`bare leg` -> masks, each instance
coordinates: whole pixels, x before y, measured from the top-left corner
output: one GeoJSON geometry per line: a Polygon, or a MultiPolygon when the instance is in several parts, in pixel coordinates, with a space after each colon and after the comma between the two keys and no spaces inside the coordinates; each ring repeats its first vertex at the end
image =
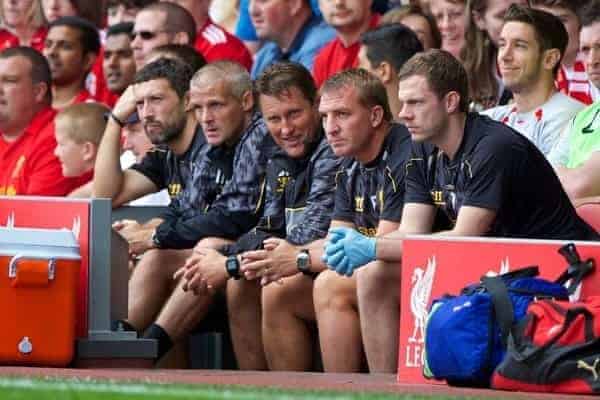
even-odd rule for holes
{"type": "Polygon", "coordinates": [[[185,292],[181,287],[184,281],[180,281],[161,311],[156,321],[169,335],[172,341],[175,342],[188,335],[200,322],[206,314],[215,296],[211,294],[196,295],[192,292],[185,292]]]}
{"type": "Polygon", "coordinates": [[[399,303],[400,281],[400,267],[398,263],[391,264],[375,261],[357,271],[357,290],[362,336],[370,372],[378,372],[393,373],[397,372],[398,350],[399,319],[400,307],[399,303]]]}
{"type": "Polygon", "coordinates": [[[356,282],[354,278],[343,277],[332,271],[326,270],[319,274],[314,284],[313,297],[318,325],[320,344],[325,372],[360,372],[364,361],[356,294],[356,282]]]}
{"type": "Polygon", "coordinates": [[[282,284],[272,283],[262,289],[263,316],[262,329],[265,352],[270,370],[307,371],[312,369],[314,349],[310,324],[315,322],[314,305],[312,299],[313,279],[302,274],[298,274],[284,279],[282,284]]]}
{"type": "Polygon", "coordinates": [[[175,283],[172,278],[174,272],[183,265],[187,257],[191,254],[191,250],[168,250],[151,250],[146,253],[135,268],[129,282],[129,291],[128,322],[132,325],[139,331],[143,330],[152,323],[163,306],[165,301],[173,289],[175,283]]]}
{"type": "Polygon", "coordinates": [[[264,353],[261,329],[261,288],[258,281],[247,281],[243,279],[237,280],[229,279],[227,285],[227,300],[229,321],[232,341],[238,364],[238,367],[242,370],[267,370],[267,364],[264,353]]]}
{"type": "MultiPolygon", "coordinates": [[[[214,294],[208,294],[196,295],[191,292],[185,292],[182,288],[183,281],[179,281],[157,318],[156,323],[162,327],[169,335],[170,338],[175,342],[188,334],[202,320],[214,298],[214,294]]],[[[218,238],[207,238],[200,241],[195,248],[199,247],[217,249],[226,244],[231,243],[229,240],[218,238]]],[[[190,249],[187,254],[192,254],[190,249]]]]}

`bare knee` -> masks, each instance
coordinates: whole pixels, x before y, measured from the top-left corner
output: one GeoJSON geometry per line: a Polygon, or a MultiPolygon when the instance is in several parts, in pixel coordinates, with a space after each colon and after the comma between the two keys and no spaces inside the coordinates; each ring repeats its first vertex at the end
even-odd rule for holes
{"type": "Polygon", "coordinates": [[[242,279],[237,280],[233,279],[229,279],[227,283],[226,293],[227,297],[228,310],[233,312],[237,309],[241,309],[247,307],[248,305],[259,301],[260,297],[261,288],[257,281],[249,281],[242,279]]]}
{"type": "Polygon", "coordinates": [[[158,249],[152,249],[145,253],[135,268],[132,275],[132,279],[154,279],[152,278],[161,279],[171,279],[174,270],[181,265],[173,265],[174,260],[171,255],[171,251],[158,249]]]}
{"type": "Polygon", "coordinates": [[[379,261],[374,261],[357,271],[357,290],[359,298],[363,298],[367,297],[373,299],[390,298],[397,297],[400,290],[400,267],[399,263],[386,263],[379,261]]]}
{"type": "Polygon", "coordinates": [[[274,284],[270,284],[262,289],[262,308],[264,312],[270,314],[279,310],[286,307],[289,303],[290,299],[289,298],[288,291],[286,291],[282,285],[274,284]]]}
{"type": "Polygon", "coordinates": [[[339,310],[354,306],[356,302],[356,292],[354,279],[342,276],[333,271],[326,270],[320,273],[314,282],[313,295],[313,299],[316,312],[327,310],[339,310]]]}
{"type": "Polygon", "coordinates": [[[263,313],[267,316],[280,313],[297,315],[303,318],[314,319],[314,308],[312,300],[312,295],[313,279],[300,274],[283,279],[281,283],[272,283],[262,288],[262,305],[263,313]]]}

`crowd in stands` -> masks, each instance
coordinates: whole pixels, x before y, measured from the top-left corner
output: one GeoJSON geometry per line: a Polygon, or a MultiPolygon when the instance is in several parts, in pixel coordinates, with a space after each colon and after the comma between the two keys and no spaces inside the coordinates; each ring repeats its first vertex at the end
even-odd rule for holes
{"type": "Polygon", "coordinates": [[[570,240],[598,240],[598,233],[578,216],[574,207],[584,199],[600,195],[600,0],[239,0],[105,0],[0,0],[0,194],[110,198],[114,207],[144,204],[163,205],[165,212],[148,221],[121,220],[112,225],[128,242],[132,268],[127,319],[114,321],[113,329],[131,331],[158,341],[158,361],[189,336],[216,303],[225,302],[234,350],[240,369],[312,370],[319,350],[323,369],[329,372],[395,372],[397,366],[400,265],[404,235],[416,233],[570,240]]]}

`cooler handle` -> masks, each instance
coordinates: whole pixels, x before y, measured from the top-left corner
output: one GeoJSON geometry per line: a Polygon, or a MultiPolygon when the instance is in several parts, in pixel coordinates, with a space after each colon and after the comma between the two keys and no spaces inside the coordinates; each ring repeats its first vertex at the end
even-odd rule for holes
{"type": "MultiPolygon", "coordinates": [[[[12,257],[9,263],[8,270],[8,275],[9,279],[13,279],[17,277],[17,272],[18,262],[23,259],[28,259],[45,260],[48,258],[44,257],[29,256],[22,254],[17,254],[12,257]]],[[[48,259],[48,280],[54,280],[55,276],[56,264],[56,260],[52,258],[48,259]]]]}

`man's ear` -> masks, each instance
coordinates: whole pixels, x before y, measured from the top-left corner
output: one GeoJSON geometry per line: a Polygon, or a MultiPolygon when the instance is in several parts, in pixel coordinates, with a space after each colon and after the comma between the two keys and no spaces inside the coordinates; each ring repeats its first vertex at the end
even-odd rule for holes
{"type": "Polygon", "coordinates": [[[184,107],[185,112],[188,112],[192,110],[191,99],[189,89],[184,95],[183,97],[184,107]]]}
{"type": "Polygon", "coordinates": [[[52,89],[44,82],[39,82],[33,85],[34,94],[34,97],[37,103],[40,103],[44,102],[48,92],[48,91],[52,89]]]}
{"type": "Polygon", "coordinates": [[[246,112],[250,112],[254,109],[255,103],[255,101],[253,93],[251,90],[247,90],[249,91],[244,92],[241,99],[242,109],[246,112]]]}
{"type": "Polygon", "coordinates": [[[553,48],[544,51],[542,57],[543,68],[551,71],[555,68],[557,64],[559,64],[561,59],[561,55],[560,50],[556,49],[557,48],[553,48]]]}
{"type": "Polygon", "coordinates": [[[377,75],[384,85],[386,85],[390,82],[391,82],[394,76],[394,69],[389,62],[385,61],[382,61],[376,69],[377,73],[377,75]]]}
{"type": "Polygon", "coordinates": [[[460,111],[460,107],[461,97],[459,93],[455,91],[451,91],[446,94],[445,99],[445,105],[447,113],[450,114],[460,111]]]}
{"type": "Polygon", "coordinates": [[[176,32],[173,39],[173,43],[175,44],[179,44],[188,45],[193,47],[194,43],[191,42],[191,38],[189,36],[186,32],[176,32]]]}
{"type": "Polygon", "coordinates": [[[370,118],[370,122],[372,127],[375,128],[379,127],[383,122],[384,116],[384,111],[382,106],[380,105],[376,105],[371,108],[370,118]]]}

